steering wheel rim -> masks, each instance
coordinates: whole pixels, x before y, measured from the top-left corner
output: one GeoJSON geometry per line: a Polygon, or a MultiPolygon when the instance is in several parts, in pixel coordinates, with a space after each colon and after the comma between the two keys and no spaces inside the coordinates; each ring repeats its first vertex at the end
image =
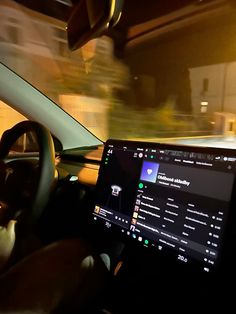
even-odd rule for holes
{"type": "Polygon", "coordinates": [[[41,216],[47,204],[52,190],[55,183],[56,174],[55,163],[55,152],[53,140],[50,131],[45,127],[41,124],[35,121],[22,121],[3,133],[0,144],[0,161],[4,161],[8,155],[12,146],[19,137],[28,132],[34,132],[38,144],[39,150],[39,174],[37,187],[33,199],[30,210],[23,214],[23,219],[21,219],[25,221],[20,221],[20,224],[23,225],[32,226],[36,224],[41,216]]]}

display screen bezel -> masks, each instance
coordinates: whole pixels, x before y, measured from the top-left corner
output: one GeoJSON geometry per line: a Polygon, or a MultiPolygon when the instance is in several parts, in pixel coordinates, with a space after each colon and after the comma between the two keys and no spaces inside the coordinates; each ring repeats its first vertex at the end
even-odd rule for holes
{"type": "MultiPolygon", "coordinates": [[[[138,141],[118,140],[113,140],[109,139],[105,144],[104,152],[102,158],[97,184],[97,186],[100,184],[101,177],[103,176],[103,171],[107,156],[106,155],[107,148],[113,145],[114,146],[134,148],[141,147],[145,149],[173,150],[187,152],[193,152],[199,154],[205,154],[220,155],[228,157],[235,157],[235,150],[231,149],[218,148],[208,147],[200,147],[185,145],[165,144],[161,143],[145,142],[138,141]]],[[[231,199],[229,207],[227,220],[225,224],[221,243],[221,247],[219,251],[219,257],[217,258],[217,262],[212,271],[212,272],[219,271],[224,263],[227,259],[232,247],[232,234],[234,234],[233,227],[236,215],[233,210],[235,202],[235,171],[234,173],[234,181],[232,190],[231,199]]],[[[96,221],[95,224],[99,226],[100,230],[102,229],[109,234],[127,243],[131,243],[131,245],[136,245],[140,246],[141,244],[125,234],[125,232],[122,232],[122,228],[116,225],[110,224],[104,224],[104,221],[96,221]]],[[[172,261],[171,251],[167,253],[159,254],[161,259],[166,259],[172,261]]],[[[183,268],[190,269],[196,272],[195,261],[190,265],[183,266],[185,267],[183,268]]],[[[153,247],[146,245],[142,243],[143,246],[148,247],[149,251],[153,250],[153,247]]],[[[95,192],[98,193],[96,186],[95,192]]],[[[95,198],[95,205],[96,203],[96,196],[95,198]]],[[[197,260],[196,264],[198,264],[197,260]]],[[[93,217],[94,220],[94,214],[93,217]]]]}

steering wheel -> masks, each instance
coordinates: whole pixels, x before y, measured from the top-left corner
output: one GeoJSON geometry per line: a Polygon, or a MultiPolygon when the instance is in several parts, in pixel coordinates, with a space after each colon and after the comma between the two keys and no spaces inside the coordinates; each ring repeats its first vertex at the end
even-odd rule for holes
{"type": "Polygon", "coordinates": [[[47,204],[56,179],[55,158],[54,143],[49,130],[39,123],[34,121],[22,121],[3,133],[0,144],[0,206],[7,214],[7,219],[16,219],[18,222],[17,227],[21,229],[27,227],[31,227],[37,223],[43,212],[47,204]],[[33,132],[37,141],[39,152],[38,158],[14,158],[9,155],[10,150],[18,138],[28,132],[33,132]]]}

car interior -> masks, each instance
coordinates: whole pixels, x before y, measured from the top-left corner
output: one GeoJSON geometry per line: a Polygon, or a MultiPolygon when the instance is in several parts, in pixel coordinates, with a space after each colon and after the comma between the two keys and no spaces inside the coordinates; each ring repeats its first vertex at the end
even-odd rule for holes
{"type": "MultiPolygon", "coordinates": [[[[160,139],[161,127],[157,136],[153,136],[155,129],[170,120],[156,120],[144,130],[144,123],[138,126],[149,135],[128,136],[129,124],[135,124],[134,119],[129,118],[127,109],[128,122],[114,127],[114,135],[120,127],[122,136],[101,139],[52,101],[1,61],[0,70],[0,100],[27,118],[3,131],[0,144],[0,251],[0,313],[105,313],[110,314],[133,313],[158,313],[164,311],[179,311],[188,313],[194,311],[216,311],[220,308],[233,311],[235,290],[236,226],[235,198],[236,156],[232,119],[227,136],[214,132],[218,122],[206,124],[212,134],[198,133],[195,139],[210,140],[201,145],[185,142],[178,142],[174,127],[168,131],[172,140],[160,139]],[[223,137],[228,147],[213,146],[210,141],[216,137],[219,142],[223,137]],[[23,139],[24,147],[24,151],[19,151],[23,139]]],[[[144,85],[153,82],[149,80],[138,84],[138,69],[148,77],[157,62],[160,69],[160,76],[165,73],[160,89],[167,90],[165,84],[169,79],[173,91],[178,84],[175,74],[179,71],[183,77],[182,86],[187,86],[185,69],[181,66],[175,66],[182,54],[187,58],[188,67],[193,73],[198,67],[204,67],[208,59],[209,47],[214,51],[211,63],[234,62],[236,28],[229,29],[234,22],[236,7],[234,1],[228,0],[135,1],[131,0],[76,0],[63,12],[67,30],[67,43],[70,51],[76,51],[90,41],[105,35],[114,40],[114,55],[129,62],[133,70],[133,86],[138,96],[129,95],[128,100],[141,108],[144,100],[152,102],[156,96],[151,93],[141,94],[144,85]],[[178,41],[177,33],[189,39],[194,29],[199,39],[206,30],[210,44],[204,43],[200,46],[194,36],[194,49],[182,48],[171,51],[165,41],[165,35],[171,33],[171,40],[181,47],[182,41],[178,41]],[[224,17],[228,17],[227,31],[232,46],[226,58],[227,41],[218,43],[224,47],[219,52],[207,31],[208,22],[214,27],[224,28],[224,17]],[[192,57],[194,53],[201,55],[202,64],[194,64],[192,57]],[[144,55],[150,62],[148,69],[144,68],[144,55]],[[156,51],[152,44],[158,39],[160,43],[156,51]],[[173,66],[173,70],[167,68],[167,58],[173,66]],[[151,58],[151,52],[155,53],[157,61],[151,58]]],[[[209,105],[204,98],[210,85],[204,75],[200,90],[202,120],[206,126],[205,108],[209,105]]],[[[184,113],[187,92],[181,94],[176,103],[180,102],[181,113],[187,124],[190,116],[184,113]]],[[[20,2],[32,10],[30,0],[20,2]]],[[[234,85],[231,80],[232,85],[222,84],[226,91],[234,85]]],[[[33,8],[42,13],[43,5],[33,8]]],[[[228,73],[233,80],[233,65],[228,73]]]]}

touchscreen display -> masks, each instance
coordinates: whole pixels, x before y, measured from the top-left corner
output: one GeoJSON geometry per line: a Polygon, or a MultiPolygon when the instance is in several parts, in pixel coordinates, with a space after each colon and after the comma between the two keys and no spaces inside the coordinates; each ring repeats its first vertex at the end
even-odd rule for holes
{"type": "Polygon", "coordinates": [[[96,201],[93,216],[95,223],[101,223],[105,228],[118,231],[148,247],[152,247],[166,254],[170,254],[179,261],[187,264],[192,263],[206,272],[210,272],[217,264],[223,240],[223,236],[231,203],[231,198],[236,168],[236,160],[229,151],[213,149],[184,147],[179,147],[170,145],[125,141],[108,140],[105,147],[96,188],[96,201]]]}

